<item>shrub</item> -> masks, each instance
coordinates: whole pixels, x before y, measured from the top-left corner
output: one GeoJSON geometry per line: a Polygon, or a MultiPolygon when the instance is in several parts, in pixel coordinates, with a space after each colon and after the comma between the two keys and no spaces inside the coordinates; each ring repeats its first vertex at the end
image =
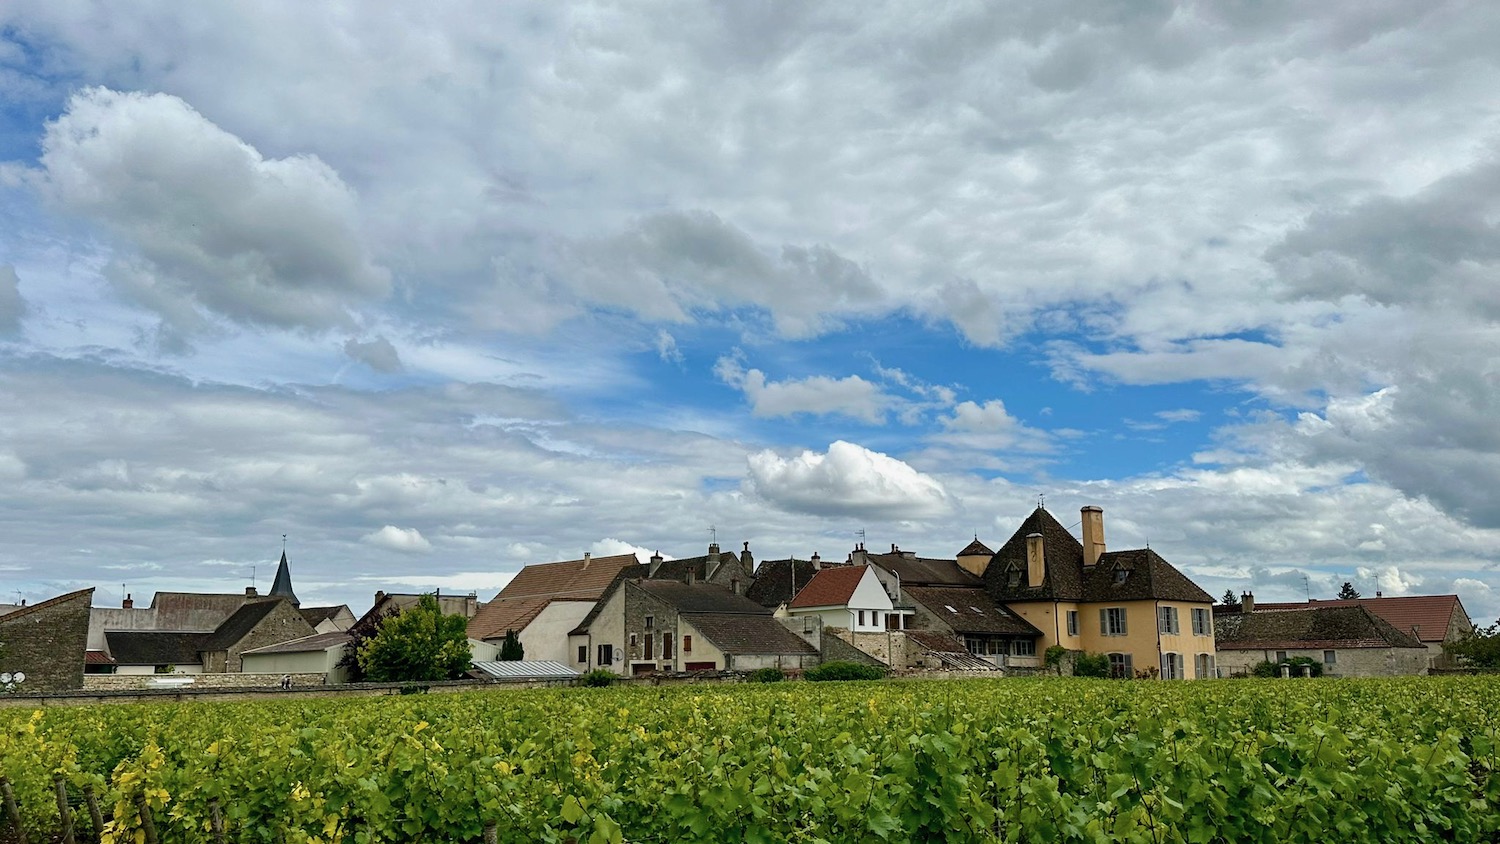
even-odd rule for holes
{"type": "Polygon", "coordinates": [[[862,680],[877,680],[885,677],[885,669],[878,666],[868,665],[845,661],[831,661],[805,672],[805,679],[812,681],[862,680]]]}
{"type": "Polygon", "coordinates": [[[1105,654],[1095,653],[1080,653],[1075,656],[1073,672],[1075,676],[1083,677],[1108,678],[1112,675],[1109,657],[1105,654]]]}
{"type": "Polygon", "coordinates": [[[764,683],[779,682],[785,679],[785,675],[781,668],[774,667],[764,667],[753,671],[748,674],[746,678],[748,682],[764,683]]]}
{"type": "Polygon", "coordinates": [[[579,681],[581,685],[592,687],[606,687],[612,685],[618,678],[614,673],[606,669],[598,668],[585,673],[580,676],[579,681]]]}
{"type": "Polygon", "coordinates": [[[1067,653],[1067,649],[1060,645],[1054,645],[1047,648],[1044,654],[1044,663],[1046,667],[1059,670],[1062,661],[1067,653]]]}

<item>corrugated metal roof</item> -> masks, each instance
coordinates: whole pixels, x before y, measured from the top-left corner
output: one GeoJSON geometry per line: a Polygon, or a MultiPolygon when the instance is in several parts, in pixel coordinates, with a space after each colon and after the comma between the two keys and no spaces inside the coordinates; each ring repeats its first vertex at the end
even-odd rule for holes
{"type": "Polygon", "coordinates": [[[559,662],[551,660],[538,660],[536,661],[482,661],[474,663],[475,668],[493,677],[508,679],[565,679],[579,676],[579,672],[559,662]]]}

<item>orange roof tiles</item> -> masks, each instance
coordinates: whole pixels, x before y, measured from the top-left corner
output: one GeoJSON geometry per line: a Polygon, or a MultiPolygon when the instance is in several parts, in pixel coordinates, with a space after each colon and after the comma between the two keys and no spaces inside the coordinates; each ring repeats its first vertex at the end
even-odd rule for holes
{"type": "Polygon", "coordinates": [[[1457,594],[1432,596],[1406,596],[1371,598],[1351,600],[1317,600],[1312,602],[1264,603],[1257,602],[1256,610],[1286,610],[1349,606],[1363,606],[1401,632],[1409,634],[1416,628],[1418,638],[1424,642],[1443,642],[1449,633],[1449,627],[1455,611],[1467,618],[1457,594]]]}
{"type": "Polygon", "coordinates": [[[868,567],[864,566],[840,566],[821,570],[798,592],[788,607],[795,608],[829,606],[838,606],[847,604],[868,567]]]}
{"type": "Polygon", "coordinates": [[[622,568],[639,563],[634,554],[618,555],[549,563],[527,565],[497,594],[496,599],[543,597],[565,597],[592,600],[598,600],[622,568]]]}

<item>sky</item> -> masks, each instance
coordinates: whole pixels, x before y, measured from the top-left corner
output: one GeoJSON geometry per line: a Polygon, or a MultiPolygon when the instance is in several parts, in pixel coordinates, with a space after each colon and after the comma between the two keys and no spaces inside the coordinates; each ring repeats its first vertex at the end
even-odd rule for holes
{"type": "Polygon", "coordinates": [[[975,536],[997,548],[1040,501],[1076,532],[1080,506],[1102,506],[1109,548],[1151,547],[1214,595],[1252,591],[1261,601],[1332,597],[1346,580],[1366,595],[1456,594],[1481,624],[1500,616],[1500,57],[1500,7],[1480,2],[1180,3],[631,3],[229,4],[8,0],[0,15],[0,602],[34,601],[92,585],[98,606],[160,590],[229,591],[268,586],[284,542],[301,602],[368,608],[375,590],[495,593],[524,564],[610,553],[704,554],[710,541],[763,558],[843,557],[858,541],[950,558],[975,536]]]}

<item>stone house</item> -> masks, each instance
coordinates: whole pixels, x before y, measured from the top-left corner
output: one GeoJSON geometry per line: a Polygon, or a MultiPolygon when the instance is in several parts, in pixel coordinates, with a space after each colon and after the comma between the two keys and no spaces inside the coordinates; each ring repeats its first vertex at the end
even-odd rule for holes
{"type": "Polygon", "coordinates": [[[1108,654],[1116,677],[1155,672],[1163,679],[1214,678],[1216,661],[1211,596],[1150,548],[1119,551],[1106,551],[1102,508],[1082,507],[1082,541],[1076,538],[1041,506],[1036,509],[979,572],[992,598],[1042,633],[1035,645],[1039,653],[1056,644],[1071,650],[1108,654]]]}
{"type": "Polygon", "coordinates": [[[16,607],[0,617],[0,673],[23,672],[26,678],[21,687],[22,692],[50,692],[82,689],[89,624],[89,611],[94,589],[90,588],[69,593],[29,606],[16,607]]]}
{"type": "Polygon", "coordinates": [[[1378,591],[1375,597],[1349,600],[1312,600],[1307,602],[1263,603],[1258,606],[1259,610],[1284,610],[1331,607],[1363,606],[1401,632],[1409,634],[1421,641],[1428,651],[1429,667],[1448,667],[1448,659],[1443,650],[1444,644],[1458,641],[1473,632],[1475,628],[1457,594],[1385,597],[1378,591]]]}
{"type": "Polygon", "coordinates": [[[1427,647],[1414,636],[1401,631],[1363,605],[1317,606],[1280,610],[1269,610],[1253,606],[1253,599],[1246,602],[1249,612],[1222,613],[1214,618],[1220,670],[1226,675],[1247,674],[1259,662],[1279,663],[1301,656],[1321,663],[1326,676],[1358,677],[1426,674],[1429,657],[1427,647]]]}
{"type": "Polygon", "coordinates": [[[232,614],[211,631],[176,631],[170,630],[130,631],[105,631],[105,648],[113,660],[118,674],[147,674],[168,673],[189,674],[238,672],[242,670],[241,655],[247,651],[313,635],[314,629],[290,600],[266,597],[245,602],[232,614]]]}
{"type": "Polygon", "coordinates": [[[469,638],[492,642],[501,642],[509,630],[516,632],[528,660],[549,660],[568,664],[568,632],[579,624],[622,571],[640,565],[634,553],[594,558],[587,552],[582,559],[527,565],[490,601],[480,606],[469,622],[469,638]]]}

